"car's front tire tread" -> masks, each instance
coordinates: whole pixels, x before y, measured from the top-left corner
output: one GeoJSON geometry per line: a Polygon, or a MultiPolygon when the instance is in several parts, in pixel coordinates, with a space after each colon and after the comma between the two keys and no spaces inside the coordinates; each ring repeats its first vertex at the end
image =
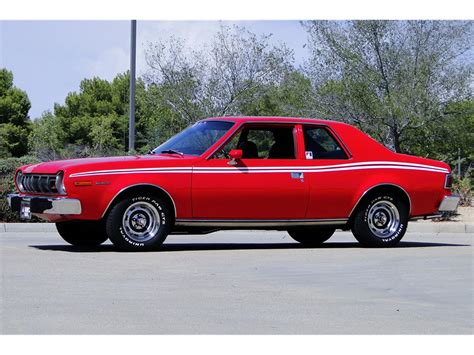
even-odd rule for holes
{"type": "Polygon", "coordinates": [[[94,247],[100,245],[108,239],[103,221],[83,221],[78,220],[74,221],[56,222],[57,231],[66,242],[74,246],[83,247],[94,247]]]}
{"type": "Polygon", "coordinates": [[[306,247],[316,247],[320,245],[326,241],[334,234],[335,230],[334,228],[326,227],[308,228],[302,227],[288,230],[289,235],[296,241],[306,247]]]}

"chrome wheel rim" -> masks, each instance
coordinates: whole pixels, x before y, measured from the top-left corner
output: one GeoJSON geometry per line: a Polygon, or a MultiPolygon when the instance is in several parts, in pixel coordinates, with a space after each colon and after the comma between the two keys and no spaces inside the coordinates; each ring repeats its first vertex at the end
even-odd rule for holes
{"type": "Polygon", "coordinates": [[[128,237],[134,241],[139,242],[145,242],[155,237],[161,225],[160,216],[156,207],[150,203],[141,201],[132,204],[125,210],[122,223],[123,229],[128,237]]]}
{"type": "Polygon", "coordinates": [[[368,224],[371,231],[377,237],[382,239],[389,238],[394,235],[399,228],[401,222],[399,212],[396,206],[392,202],[383,200],[385,201],[379,201],[370,207],[368,214],[368,224]]]}

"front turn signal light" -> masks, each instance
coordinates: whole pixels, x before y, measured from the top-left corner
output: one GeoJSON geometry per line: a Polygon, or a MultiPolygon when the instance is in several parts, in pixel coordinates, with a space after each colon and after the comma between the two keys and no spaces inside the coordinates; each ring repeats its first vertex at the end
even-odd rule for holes
{"type": "Polygon", "coordinates": [[[75,187],[76,186],[92,186],[92,181],[91,181],[85,180],[87,181],[76,181],[73,183],[75,187]]]}

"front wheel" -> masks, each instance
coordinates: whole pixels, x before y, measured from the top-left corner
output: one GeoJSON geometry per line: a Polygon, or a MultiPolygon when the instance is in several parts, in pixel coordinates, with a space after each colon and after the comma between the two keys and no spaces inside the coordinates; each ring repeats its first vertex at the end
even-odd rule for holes
{"type": "Polygon", "coordinates": [[[111,241],[118,249],[126,251],[134,251],[155,250],[159,248],[164,241],[171,230],[172,213],[168,203],[158,196],[137,193],[119,201],[111,210],[106,219],[106,227],[107,233],[111,241]]]}
{"type": "Polygon", "coordinates": [[[408,207],[402,202],[394,196],[385,194],[367,200],[358,210],[354,218],[354,222],[352,228],[353,235],[363,246],[372,247],[388,247],[395,246],[403,237],[407,229],[408,217],[408,207]]]}
{"type": "Polygon", "coordinates": [[[65,241],[74,246],[83,247],[92,247],[100,245],[108,239],[105,229],[105,224],[101,221],[81,221],[68,221],[55,223],[58,232],[65,241]]]}
{"type": "Polygon", "coordinates": [[[303,227],[299,228],[288,230],[289,235],[295,240],[305,246],[310,247],[314,247],[320,245],[326,241],[334,234],[335,230],[334,228],[326,227],[312,227],[308,228],[303,227]]]}

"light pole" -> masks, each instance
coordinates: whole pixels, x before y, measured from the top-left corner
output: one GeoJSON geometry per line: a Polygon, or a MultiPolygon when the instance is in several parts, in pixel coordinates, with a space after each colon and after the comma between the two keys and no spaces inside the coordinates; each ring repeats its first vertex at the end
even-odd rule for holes
{"type": "Polygon", "coordinates": [[[461,177],[461,148],[458,148],[458,162],[457,167],[459,180],[461,177]]]}
{"type": "Polygon", "coordinates": [[[135,147],[135,92],[136,70],[136,20],[131,20],[130,58],[130,88],[129,111],[129,152],[134,151],[135,147]]]}

